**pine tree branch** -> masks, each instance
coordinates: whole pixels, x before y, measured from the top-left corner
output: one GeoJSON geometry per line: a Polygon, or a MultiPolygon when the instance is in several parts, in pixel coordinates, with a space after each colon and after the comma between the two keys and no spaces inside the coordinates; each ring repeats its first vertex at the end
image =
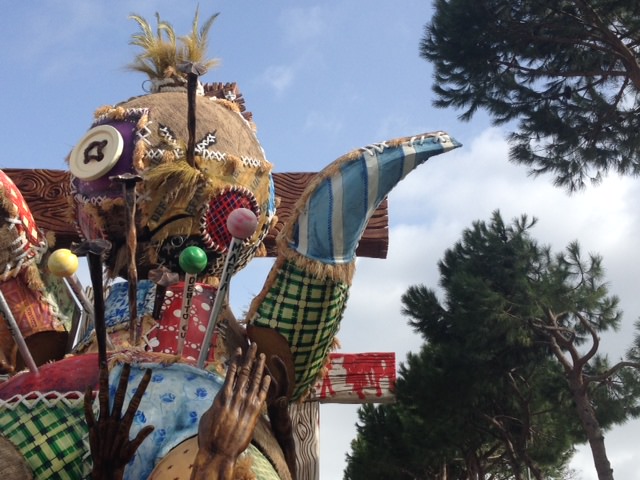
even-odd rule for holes
{"type": "Polygon", "coordinates": [[[588,331],[591,336],[592,340],[592,345],[588,352],[574,363],[581,369],[595,356],[598,350],[599,346],[600,340],[595,329],[590,323],[582,314],[578,312],[574,312],[575,316],[579,319],[581,325],[588,331]]]}
{"type": "Polygon", "coordinates": [[[519,62],[512,60],[509,62],[502,60],[496,60],[492,62],[495,65],[505,66],[508,69],[513,69],[530,74],[532,78],[540,79],[550,77],[572,78],[575,77],[618,77],[618,76],[627,78],[629,72],[622,70],[568,70],[564,71],[558,70],[544,70],[540,67],[536,68],[523,66],[519,62]]]}
{"type": "Polygon", "coordinates": [[[545,333],[549,340],[549,345],[553,353],[562,366],[566,372],[571,371],[573,366],[570,362],[565,356],[563,351],[559,344],[558,345],[557,337],[554,333],[554,327],[550,326],[539,320],[534,320],[533,326],[538,329],[545,333]]]}
{"type": "Polygon", "coordinates": [[[597,31],[601,33],[603,37],[603,41],[607,43],[620,57],[627,68],[629,77],[635,85],[636,89],[640,90],[640,66],[637,61],[636,54],[622,42],[622,40],[611,31],[598,14],[585,0],[575,0],[577,4],[581,6],[590,20],[595,24],[597,31]]]}
{"type": "Polygon", "coordinates": [[[625,368],[633,368],[640,371],[640,363],[638,362],[621,361],[606,371],[600,374],[596,375],[583,375],[586,384],[593,383],[598,383],[603,382],[611,378],[621,370],[625,368]]]}

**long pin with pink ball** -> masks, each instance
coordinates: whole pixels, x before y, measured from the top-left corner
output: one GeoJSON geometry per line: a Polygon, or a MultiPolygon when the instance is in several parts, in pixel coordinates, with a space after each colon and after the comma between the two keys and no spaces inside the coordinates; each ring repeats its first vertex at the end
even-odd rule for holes
{"type": "Polygon", "coordinates": [[[85,291],[76,274],[79,264],[78,257],[68,249],[56,249],[49,257],[47,264],[49,271],[54,275],[63,279],[75,296],[83,309],[83,314],[80,319],[75,318],[70,328],[67,345],[67,352],[70,352],[75,345],[77,334],[84,329],[86,324],[94,324],[94,311],[93,306],[87,297],[85,291]]]}
{"type": "Polygon", "coordinates": [[[256,230],[258,221],[255,214],[251,210],[244,208],[238,208],[230,213],[227,219],[227,228],[232,237],[228,250],[220,280],[219,286],[214,301],[198,359],[197,364],[199,368],[203,368],[210,350],[213,333],[225,298],[227,293],[231,277],[234,271],[241,245],[244,240],[252,236],[256,230]]]}
{"type": "Polygon", "coordinates": [[[39,371],[22,334],[17,323],[5,298],[0,290],[0,308],[7,324],[9,330],[28,369],[32,372],[37,374],[39,371]]]}
{"type": "Polygon", "coordinates": [[[182,355],[184,348],[191,308],[196,284],[197,274],[202,272],[206,268],[207,262],[207,256],[203,249],[196,246],[191,246],[184,249],[179,256],[179,265],[185,273],[183,296],[178,334],[177,354],[182,355]]]}

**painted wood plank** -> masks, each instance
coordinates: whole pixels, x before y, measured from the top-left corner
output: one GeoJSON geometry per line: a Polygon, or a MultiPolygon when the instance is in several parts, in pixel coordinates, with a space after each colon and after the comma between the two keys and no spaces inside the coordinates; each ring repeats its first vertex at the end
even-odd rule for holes
{"type": "Polygon", "coordinates": [[[296,458],[297,480],[319,480],[320,476],[319,469],[319,405],[317,402],[306,402],[304,403],[294,403],[289,406],[289,412],[291,417],[296,448],[296,458]]]}
{"type": "Polygon", "coordinates": [[[394,351],[385,353],[361,353],[357,354],[335,353],[330,354],[330,362],[328,371],[325,377],[314,385],[311,397],[307,400],[323,403],[346,403],[350,404],[373,403],[392,403],[395,399],[394,389],[396,378],[396,364],[394,351]]]}

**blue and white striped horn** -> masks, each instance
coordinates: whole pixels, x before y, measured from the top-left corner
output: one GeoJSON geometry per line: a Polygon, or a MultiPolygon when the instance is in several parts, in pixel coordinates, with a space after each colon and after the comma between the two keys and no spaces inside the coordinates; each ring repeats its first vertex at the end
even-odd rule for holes
{"type": "Polygon", "coordinates": [[[278,239],[278,256],[261,292],[253,301],[247,315],[248,323],[260,327],[271,328],[283,336],[290,348],[294,366],[295,387],[292,396],[293,401],[304,397],[326,364],[326,359],[333,346],[346,303],[354,269],[356,247],[370,217],[383,199],[400,180],[430,157],[461,146],[442,131],[379,143],[352,152],[338,159],[318,174],[308,186],[296,204],[294,213],[284,227],[278,239]]]}
{"type": "Polygon", "coordinates": [[[292,224],[287,246],[305,257],[329,264],[338,265],[353,261],[357,245],[371,215],[396,184],[419,165],[432,156],[449,151],[462,145],[443,132],[435,132],[371,145],[352,152],[338,159],[318,174],[316,181],[308,187],[297,204],[298,215],[292,224]]]}

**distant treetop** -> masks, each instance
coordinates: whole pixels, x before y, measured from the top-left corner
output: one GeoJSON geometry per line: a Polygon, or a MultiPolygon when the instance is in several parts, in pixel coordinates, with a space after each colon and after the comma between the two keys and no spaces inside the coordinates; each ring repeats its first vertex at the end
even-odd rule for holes
{"type": "Polygon", "coordinates": [[[640,4],[634,0],[547,0],[525,1],[503,0],[435,0],[434,15],[428,24],[421,46],[421,56],[433,63],[435,70],[433,89],[437,97],[434,103],[437,107],[463,109],[462,120],[468,120],[480,109],[486,109],[496,125],[517,122],[514,132],[509,135],[511,161],[529,166],[533,175],[552,173],[555,184],[571,191],[580,190],[589,182],[597,183],[609,172],[634,176],[640,174],[640,4]]]}

